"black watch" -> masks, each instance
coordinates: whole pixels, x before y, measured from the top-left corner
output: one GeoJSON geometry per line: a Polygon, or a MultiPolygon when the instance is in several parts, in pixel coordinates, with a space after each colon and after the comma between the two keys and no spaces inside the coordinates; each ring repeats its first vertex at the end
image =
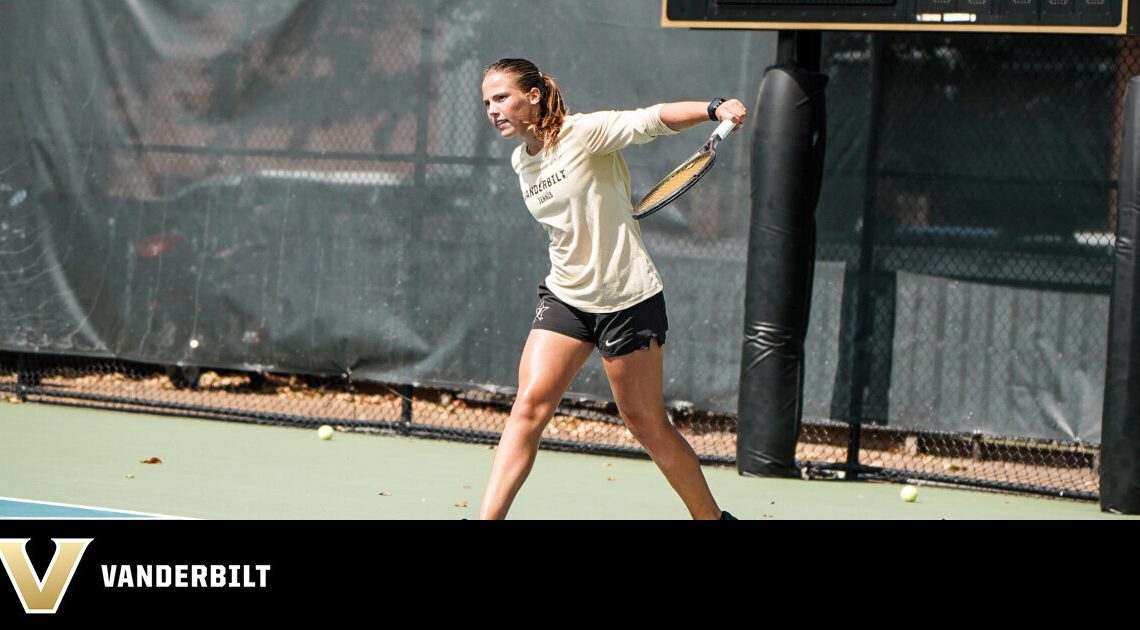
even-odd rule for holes
{"type": "Polygon", "coordinates": [[[707,109],[708,115],[710,120],[714,121],[718,120],[716,116],[716,110],[726,99],[717,97],[713,99],[709,104],[707,109]]]}

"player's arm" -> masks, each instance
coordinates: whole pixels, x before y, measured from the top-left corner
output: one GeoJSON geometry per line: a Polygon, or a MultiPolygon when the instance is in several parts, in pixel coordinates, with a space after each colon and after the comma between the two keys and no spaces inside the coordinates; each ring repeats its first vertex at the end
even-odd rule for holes
{"type": "MultiPolygon", "coordinates": [[[[584,115],[577,122],[584,145],[589,152],[596,155],[604,154],[623,149],[631,144],[642,144],[662,135],[667,135],[709,120],[708,102],[689,101],[653,105],[649,107],[630,111],[602,111],[584,115]]],[[[732,119],[739,126],[748,113],[740,101],[734,99],[720,104],[716,111],[721,120],[732,119]]]]}
{"type": "MultiPolygon", "coordinates": [[[[699,101],[684,101],[665,104],[660,111],[661,121],[673,131],[681,131],[710,120],[708,113],[709,102],[699,101]]],[[[737,130],[747,117],[747,109],[742,102],[736,99],[729,99],[720,104],[716,109],[715,113],[719,121],[730,120],[737,124],[737,130]]]]}

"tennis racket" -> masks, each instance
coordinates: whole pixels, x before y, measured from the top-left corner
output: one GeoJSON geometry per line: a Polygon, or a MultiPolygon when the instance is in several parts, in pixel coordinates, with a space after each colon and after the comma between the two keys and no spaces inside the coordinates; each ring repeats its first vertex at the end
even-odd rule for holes
{"type": "Polygon", "coordinates": [[[642,219],[660,210],[679,197],[689,189],[709,171],[715,162],[717,145],[730,134],[736,125],[732,121],[726,120],[721,123],[698,151],[670,173],[643,197],[633,208],[633,218],[642,219]]]}

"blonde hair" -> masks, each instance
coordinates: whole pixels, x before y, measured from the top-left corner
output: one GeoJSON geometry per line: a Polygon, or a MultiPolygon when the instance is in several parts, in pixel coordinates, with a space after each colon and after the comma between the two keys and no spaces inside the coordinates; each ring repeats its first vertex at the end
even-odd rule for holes
{"type": "Polygon", "coordinates": [[[538,120],[533,122],[535,135],[543,142],[544,148],[549,148],[556,143],[564,120],[569,112],[559,87],[553,76],[540,72],[536,65],[528,60],[507,58],[498,61],[486,67],[483,72],[483,77],[493,73],[502,73],[513,77],[516,85],[525,93],[537,87],[541,95],[539,103],[540,109],[538,120]]]}

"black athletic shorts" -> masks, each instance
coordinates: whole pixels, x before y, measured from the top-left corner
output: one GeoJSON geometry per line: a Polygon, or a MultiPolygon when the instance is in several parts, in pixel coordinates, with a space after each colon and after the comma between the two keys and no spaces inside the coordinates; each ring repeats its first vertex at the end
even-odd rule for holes
{"type": "Polygon", "coordinates": [[[650,347],[650,340],[655,338],[659,346],[664,346],[668,326],[664,296],[662,292],[623,310],[610,313],[587,313],[560,301],[543,282],[538,288],[538,302],[531,328],[549,330],[594,344],[604,357],[615,357],[650,347]]]}

